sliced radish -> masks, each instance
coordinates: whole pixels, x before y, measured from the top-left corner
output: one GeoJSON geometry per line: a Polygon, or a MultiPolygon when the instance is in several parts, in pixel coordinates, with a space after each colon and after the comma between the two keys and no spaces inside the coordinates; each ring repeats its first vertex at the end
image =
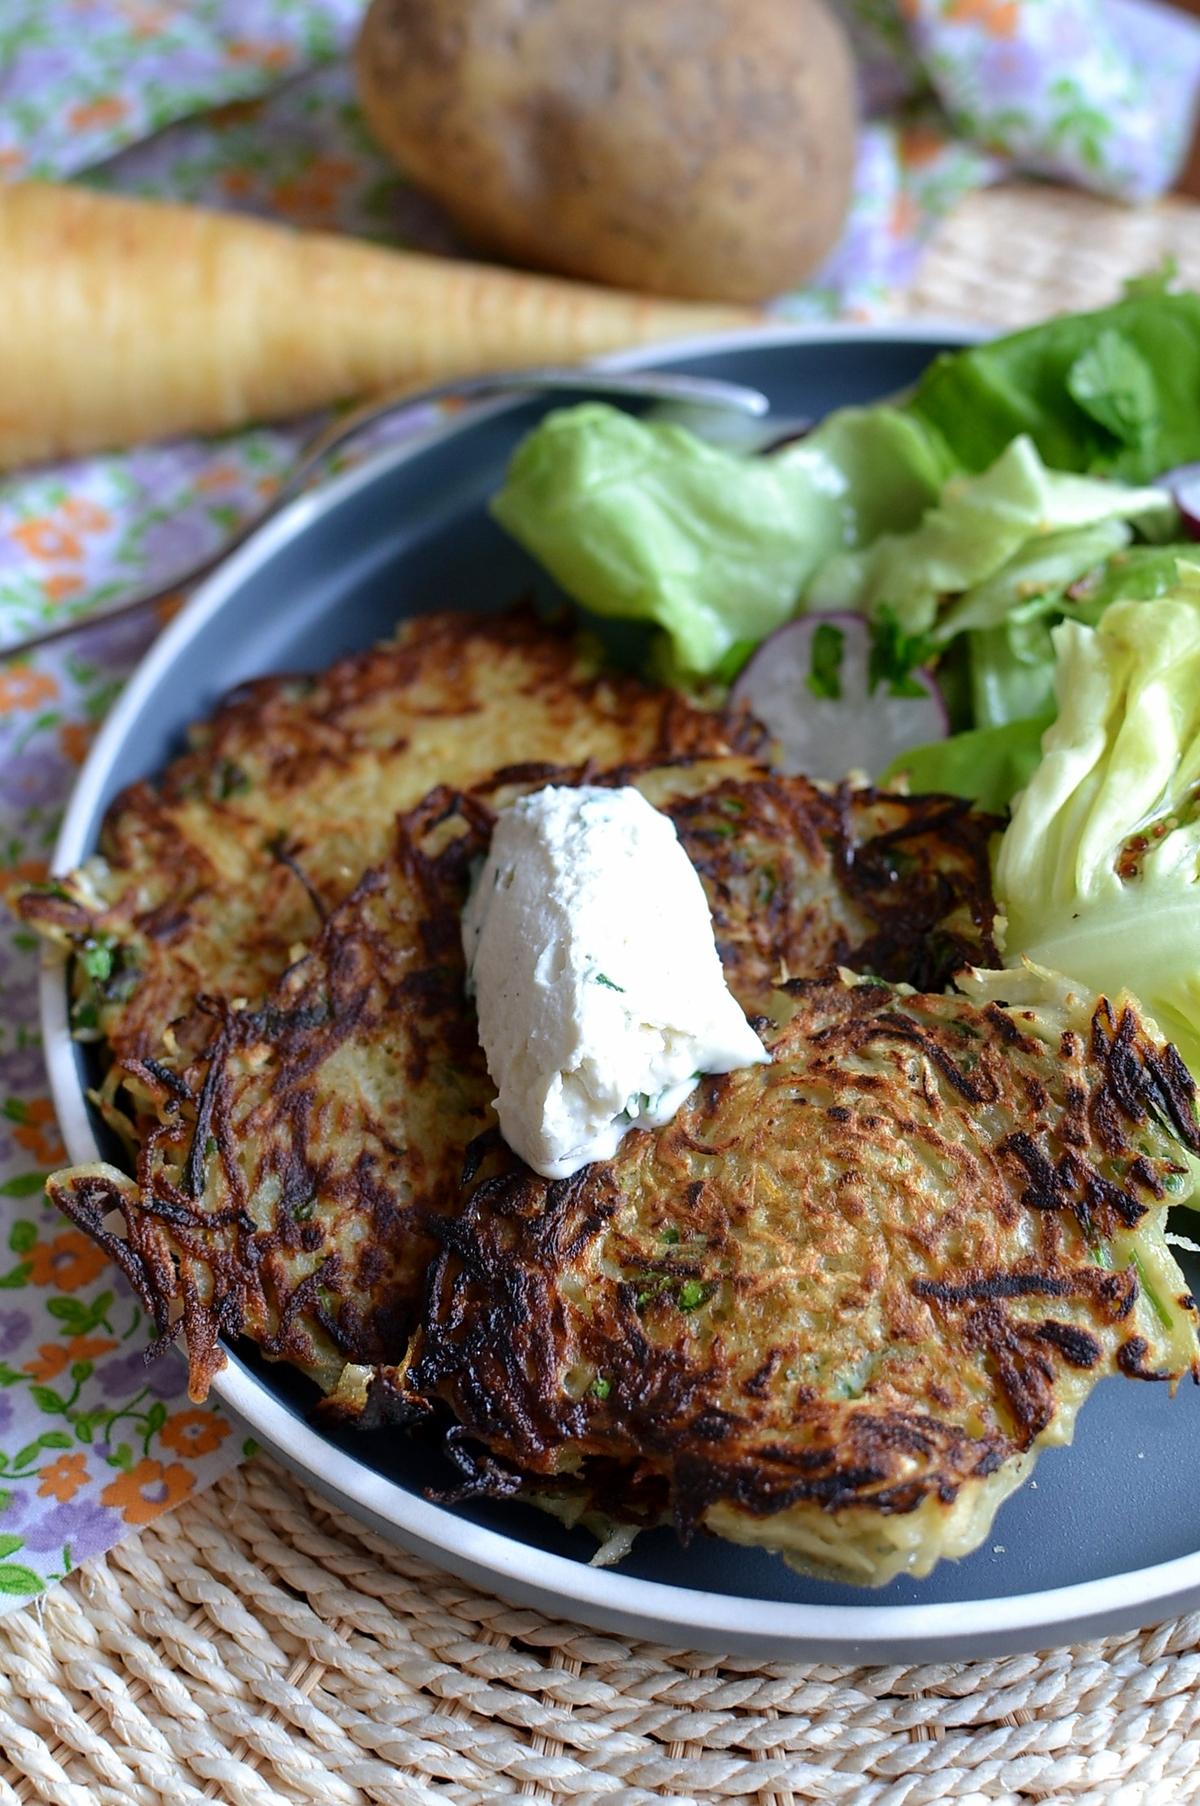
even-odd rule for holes
{"type": "Polygon", "coordinates": [[[1184,534],[1191,540],[1200,540],[1200,463],[1191,463],[1168,470],[1156,479],[1158,485],[1169,491],[1178,509],[1184,534]]]}
{"type": "Polygon", "coordinates": [[[732,700],[748,707],[769,730],[777,746],[774,762],[780,770],[833,781],[855,770],[874,778],[904,751],[946,736],[950,730],[946,707],[932,675],[923,669],[912,673],[923,692],[917,696],[894,696],[883,683],[872,692],[868,683],[870,632],[866,618],[854,612],[811,613],[778,629],[762,643],[733,685],[732,700]]]}

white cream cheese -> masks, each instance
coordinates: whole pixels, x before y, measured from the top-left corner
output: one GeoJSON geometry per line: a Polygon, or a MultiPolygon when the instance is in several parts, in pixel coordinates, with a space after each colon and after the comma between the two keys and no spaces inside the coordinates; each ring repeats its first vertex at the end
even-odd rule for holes
{"type": "Polygon", "coordinates": [[[632,788],[549,788],[523,798],[498,817],[488,857],[472,889],[463,920],[463,944],[502,1132],[509,1145],[540,1175],[565,1178],[590,1161],[612,1157],[628,1129],[657,1127],[669,1122],[701,1074],[720,1073],[770,1060],[724,981],[703,887],[669,820],[632,788]]]}

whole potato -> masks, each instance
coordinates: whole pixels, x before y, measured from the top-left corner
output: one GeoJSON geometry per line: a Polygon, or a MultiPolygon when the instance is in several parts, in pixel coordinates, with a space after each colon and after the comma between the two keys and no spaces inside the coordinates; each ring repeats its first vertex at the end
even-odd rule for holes
{"type": "Polygon", "coordinates": [[[358,44],[357,67],[361,98],[373,131],[415,184],[434,196],[476,243],[512,261],[636,289],[684,297],[758,301],[809,276],[836,239],[850,198],[855,148],[854,73],[845,37],[821,0],[372,0],[358,44]]]}

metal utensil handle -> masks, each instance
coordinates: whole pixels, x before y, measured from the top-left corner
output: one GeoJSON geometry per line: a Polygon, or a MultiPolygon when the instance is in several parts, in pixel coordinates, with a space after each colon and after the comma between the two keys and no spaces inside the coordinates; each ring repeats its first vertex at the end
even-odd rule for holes
{"type": "Polygon", "coordinates": [[[571,391],[680,402],[761,417],[769,411],[769,399],[757,389],[717,379],[672,374],[611,372],[580,367],[543,366],[449,380],[422,390],[376,397],[329,422],[302,448],[297,461],[266,507],[233,531],[217,550],[111,609],[80,616],[0,648],[0,661],[26,654],[99,625],[137,616],[207,575],[298,496],[329,457],[375,423],[447,400],[471,400],[508,392],[571,391]]]}

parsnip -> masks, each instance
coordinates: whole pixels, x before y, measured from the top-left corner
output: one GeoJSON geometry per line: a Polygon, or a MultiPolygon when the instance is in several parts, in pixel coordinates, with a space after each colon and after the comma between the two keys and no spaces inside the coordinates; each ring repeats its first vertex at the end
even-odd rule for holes
{"type": "Polygon", "coordinates": [[[81,188],[29,183],[0,189],[0,470],[50,458],[294,415],[363,393],[465,373],[538,362],[569,362],[628,344],[751,323],[756,316],[740,309],[671,302],[500,268],[425,256],[185,206],[100,195],[81,188]]]}

